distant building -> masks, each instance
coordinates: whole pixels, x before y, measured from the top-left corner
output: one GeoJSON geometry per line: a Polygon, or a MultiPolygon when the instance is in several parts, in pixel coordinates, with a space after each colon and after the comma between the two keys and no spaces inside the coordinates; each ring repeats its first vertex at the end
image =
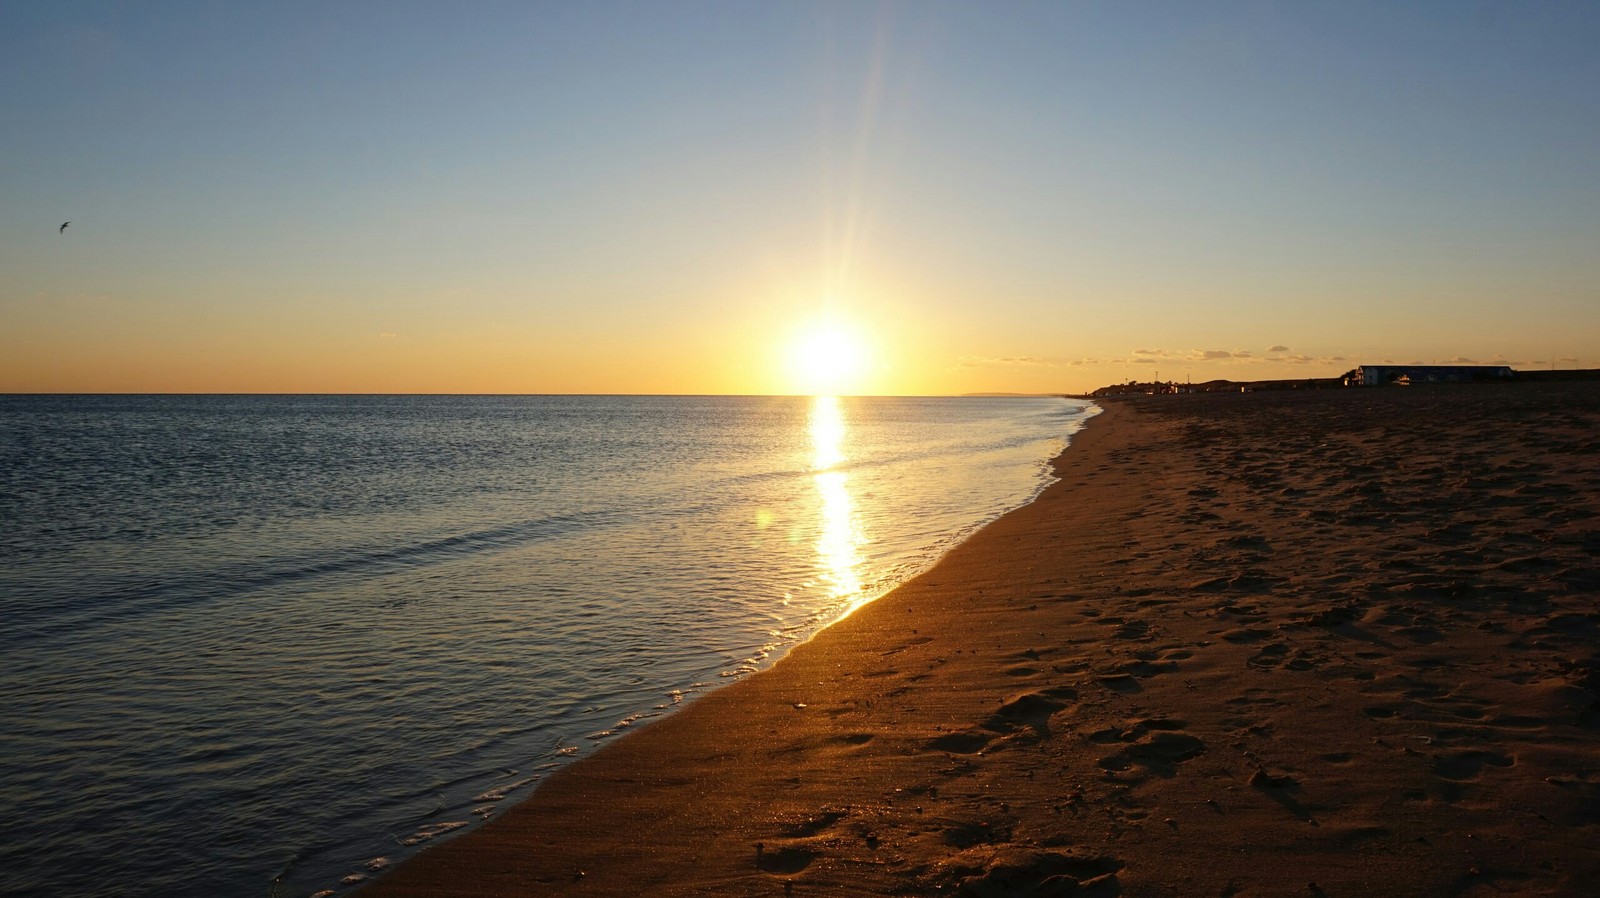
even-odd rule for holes
{"type": "Polygon", "coordinates": [[[1510,366],[1478,365],[1452,365],[1448,366],[1412,365],[1364,365],[1353,369],[1344,376],[1346,386],[1414,385],[1437,383],[1460,383],[1509,380],[1514,376],[1510,366]]]}

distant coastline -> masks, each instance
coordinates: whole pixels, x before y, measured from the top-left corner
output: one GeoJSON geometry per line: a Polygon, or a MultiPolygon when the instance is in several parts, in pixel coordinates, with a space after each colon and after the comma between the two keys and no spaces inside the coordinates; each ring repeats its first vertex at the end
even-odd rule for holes
{"type": "MultiPolygon", "coordinates": [[[[1117,396],[1201,393],[1230,393],[1314,389],[1346,389],[1346,375],[1325,377],[1244,381],[1217,379],[1196,383],[1182,383],[1175,381],[1154,381],[1144,382],[1132,380],[1122,384],[1107,385],[1083,394],[1060,394],[1069,398],[1084,399],[1096,399],[1117,396]]],[[[1600,369],[1513,370],[1506,383],[1591,381],[1600,380],[1600,369]]]]}

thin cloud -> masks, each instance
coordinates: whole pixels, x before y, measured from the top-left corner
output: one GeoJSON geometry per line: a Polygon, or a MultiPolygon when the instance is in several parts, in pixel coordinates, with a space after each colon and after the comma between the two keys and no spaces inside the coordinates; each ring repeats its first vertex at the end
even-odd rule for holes
{"type": "Polygon", "coordinates": [[[1000,357],[962,356],[959,364],[964,367],[1057,367],[1057,363],[1047,358],[1035,357],[1000,357]]]}
{"type": "Polygon", "coordinates": [[[1279,344],[1268,348],[1267,352],[1278,353],[1285,353],[1290,351],[1290,348],[1284,345],[1279,344]]]}

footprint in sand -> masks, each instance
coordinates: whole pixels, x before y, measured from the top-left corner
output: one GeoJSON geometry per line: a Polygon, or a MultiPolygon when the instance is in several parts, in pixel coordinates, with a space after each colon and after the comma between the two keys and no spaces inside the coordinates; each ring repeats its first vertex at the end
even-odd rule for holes
{"type": "Polygon", "coordinates": [[[995,851],[980,848],[965,852],[941,865],[941,874],[936,881],[927,881],[924,886],[929,893],[952,891],[963,896],[1031,895],[1036,896],[1074,896],[1078,898],[1099,898],[1119,895],[1123,891],[1115,875],[1125,866],[1118,858],[1084,853],[1068,853],[1007,846],[995,851]]]}
{"type": "Polygon", "coordinates": [[[800,821],[784,824],[780,830],[783,836],[793,839],[812,838],[832,827],[846,816],[843,811],[828,810],[800,821]]]}
{"type": "Polygon", "coordinates": [[[1183,648],[1164,651],[1158,650],[1136,652],[1131,660],[1123,661],[1105,670],[1096,680],[1111,691],[1123,694],[1132,694],[1142,692],[1144,688],[1137,681],[1175,672],[1181,668],[1179,662],[1193,657],[1193,652],[1183,648]]]}
{"type": "Polygon", "coordinates": [[[1429,626],[1414,626],[1402,628],[1398,632],[1418,645],[1430,645],[1444,640],[1444,635],[1439,629],[1429,626]]]}
{"type": "Polygon", "coordinates": [[[1545,729],[1551,722],[1541,717],[1528,715],[1507,715],[1496,717],[1488,721],[1486,725],[1501,728],[1524,730],[1534,730],[1545,729]]]}
{"type": "Polygon", "coordinates": [[[803,871],[816,858],[816,852],[806,848],[791,846],[783,846],[772,848],[758,844],[756,866],[764,872],[781,875],[792,875],[803,871]]]}
{"type": "Polygon", "coordinates": [[[945,828],[939,837],[944,844],[960,849],[967,849],[976,846],[1010,842],[1012,831],[1010,823],[985,821],[958,821],[945,828]]]}
{"type": "Polygon", "coordinates": [[[1089,736],[1090,741],[1102,744],[1117,742],[1126,743],[1117,753],[1100,758],[1096,763],[1103,769],[1113,772],[1125,771],[1137,766],[1168,779],[1176,774],[1177,765],[1197,757],[1205,752],[1207,746],[1203,740],[1180,731],[1188,725],[1183,721],[1170,718],[1152,718],[1140,721],[1121,731],[1101,730],[1089,736]]]}
{"type": "Polygon", "coordinates": [[[1114,674],[1123,674],[1137,678],[1148,678],[1157,676],[1161,674],[1174,672],[1178,669],[1178,665],[1175,661],[1163,660],[1133,660],[1121,664],[1112,669],[1114,674]]]}
{"type": "Polygon", "coordinates": [[[803,819],[781,823],[778,829],[779,837],[786,841],[775,844],[760,842],[755,843],[755,863],[758,869],[766,873],[783,876],[790,876],[801,872],[823,853],[808,843],[823,837],[848,815],[844,810],[826,809],[803,819]]]}
{"type": "Polygon", "coordinates": [[[1188,734],[1163,732],[1154,734],[1138,742],[1127,746],[1115,754],[1099,759],[1097,764],[1104,769],[1112,771],[1127,770],[1137,765],[1163,777],[1175,776],[1177,764],[1197,757],[1205,751],[1205,742],[1188,734]]]}
{"type": "Polygon", "coordinates": [[[1274,668],[1283,664],[1289,651],[1289,647],[1284,643],[1278,642],[1262,646],[1256,655],[1251,658],[1246,662],[1249,666],[1257,668],[1274,668]]]}
{"type": "Polygon", "coordinates": [[[1049,721],[1054,714],[1068,707],[1066,699],[1077,698],[1077,692],[1068,686],[1043,692],[1032,692],[1021,694],[1003,703],[998,712],[983,723],[984,728],[997,733],[1009,733],[1027,727],[1040,737],[1051,736],[1049,721]]]}
{"type": "Polygon", "coordinates": [[[1435,759],[1434,771],[1437,776],[1452,781],[1465,781],[1477,779],[1486,767],[1507,768],[1515,765],[1516,761],[1514,757],[1492,751],[1470,750],[1443,755],[1435,759]]]}
{"type": "Polygon", "coordinates": [[[972,732],[958,732],[939,736],[927,742],[926,747],[934,751],[956,754],[974,754],[980,752],[994,740],[993,736],[972,732]]]}
{"type": "Polygon", "coordinates": [[[1125,695],[1138,693],[1144,690],[1133,676],[1126,674],[1110,674],[1098,678],[1098,682],[1110,691],[1125,695]]]}
{"type": "Polygon", "coordinates": [[[1134,641],[1141,641],[1151,639],[1151,627],[1146,621],[1138,620],[1127,620],[1121,622],[1113,632],[1113,637],[1118,639],[1134,641]]]}

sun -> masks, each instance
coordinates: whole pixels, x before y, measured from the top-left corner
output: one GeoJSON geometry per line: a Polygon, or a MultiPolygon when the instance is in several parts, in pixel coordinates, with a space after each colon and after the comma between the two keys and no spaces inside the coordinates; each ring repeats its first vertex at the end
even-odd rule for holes
{"type": "Polygon", "coordinates": [[[866,341],[858,329],[845,322],[837,320],[825,320],[813,323],[801,329],[791,341],[788,352],[788,361],[791,379],[798,391],[814,395],[830,395],[853,392],[859,389],[869,366],[870,353],[866,341]]]}

